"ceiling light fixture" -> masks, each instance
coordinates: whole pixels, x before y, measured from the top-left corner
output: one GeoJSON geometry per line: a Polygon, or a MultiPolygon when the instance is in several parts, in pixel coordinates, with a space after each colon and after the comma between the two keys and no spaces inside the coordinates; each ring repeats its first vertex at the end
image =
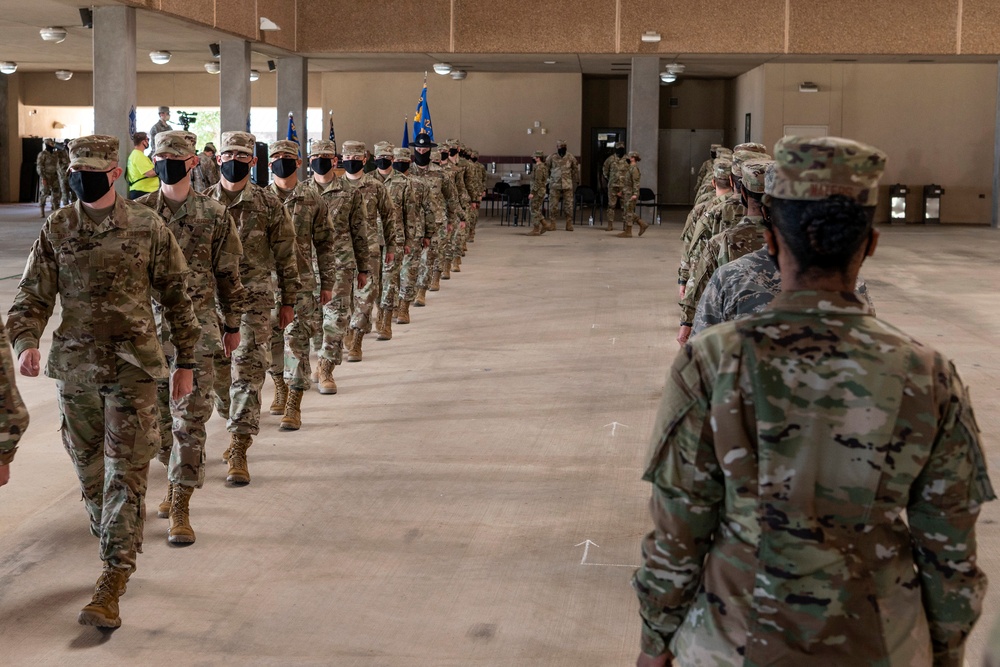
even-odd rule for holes
{"type": "Polygon", "coordinates": [[[54,26],[55,27],[46,27],[39,30],[42,40],[56,43],[60,43],[65,40],[67,36],[66,28],[54,26]]]}
{"type": "Polygon", "coordinates": [[[249,80],[252,82],[256,82],[260,77],[260,73],[259,71],[255,69],[251,69],[249,75],[249,80]]]}
{"type": "Polygon", "coordinates": [[[221,70],[220,63],[212,61],[204,63],[204,68],[208,73],[213,74],[219,74],[221,70]]]}
{"type": "Polygon", "coordinates": [[[163,65],[169,63],[172,55],[170,51],[159,50],[149,52],[149,57],[154,64],[163,65]]]}
{"type": "Polygon", "coordinates": [[[660,42],[662,38],[659,32],[653,31],[645,31],[641,37],[641,41],[647,43],[656,43],[660,42]]]}
{"type": "Polygon", "coordinates": [[[665,66],[666,71],[672,74],[680,74],[684,72],[687,66],[677,63],[671,63],[665,66]]]}
{"type": "Polygon", "coordinates": [[[452,70],[452,66],[447,63],[437,63],[433,65],[433,69],[437,74],[442,75],[448,75],[452,70]]]}
{"type": "Polygon", "coordinates": [[[557,61],[551,60],[547,60],[549,61],[543,61],[543,65],[544,64],[550,65],[557,64],[557,61]]]}
{"type": "Polygon", "coordinates": [[[220,45],[217,43],[210,43],[209,47],[211,54],[214,59],[219,59],[221,54],[220,45]]]}
{"type": "Polygon", "coordinates": [[[282,30],[276,23],[269,19],[265,17],[260,17],[259,22],[259,29],[262,31],[277,31],[282,30]]]}
{"type": "Polygon", "coordinates": [[[464,70],[454,70],[449,74],[453,80],[464,80],[467,76],[467,72],[464,70]]]}
{"type": "Polygon", "coordinates": [[[677,78],[677,75],[669,72],[662,72],[659,76],[661,82],[665,84],[669,84],[675,82],[677,78]]]}
{"type": "Polygon", "coordinates": [[[10,61],[0,62],[0,73],[7,74],[12,74],[16,72],[17,68],[17,63],[10,61]]]}
{"type": "Polygon", "coordinates": [[[800,83],[798,90],[803,93],[812,93],[819,92],[819,86],[813,82],[808,81],[800,83]]]}
{"type": "Polygon", "coordinates": [[[73,72],[68,70],[56,70],[55,73],[56,78],[62,81],[66,81],[70,80],[73,76],[73,72]]]}

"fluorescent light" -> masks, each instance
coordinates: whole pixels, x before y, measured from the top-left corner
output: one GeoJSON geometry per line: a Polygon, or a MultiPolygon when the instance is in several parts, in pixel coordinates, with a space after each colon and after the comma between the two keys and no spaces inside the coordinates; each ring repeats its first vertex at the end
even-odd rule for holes
{"type": "Polygon", "coordinates": [[[43,40],[58,43],[60,43],[66,39],[67,33],[66,28],[54,26],[52,27],[47,27],[40,29],[40,35],[43,40]]]}
{"type": "Polygon", "coordinates": [[[641,37],[641,41],[647,43],[657,43],[661,41],[661,36],[659,32],[653,31],[645,31],[641,37]]]}
{"type": "Polygon", "coordinates": [[[252,83],[253,82],[257,81],[260,77],[260,73],[258,70],[252,69],[251,68],[249,75],[249,79],[252,83]]]}
{"type": "Polygon", "coordinates": [[[557,61],[551,60],[547,60],[549,61],[543,61],[543,65],[544,64],[550,65],[557,64],[557,61]]]}
{"type": "Polygon", "coordinates": [[[662,83],[667,84],[675,82],[677,78],[677,75],[669,72],[660,73],[659,77],[662,83]]]}
{"type": "Polygon", "coordinates": [[[73,71],[63,70],[55,70],[55,75],[59,80],[63,81],[67,81],[71,79],[73,75],[73,71]]]}
{"type": "Polygon", "coordinates": [[[3,62],[0,62],[0,73],[7,74],[13,74],[17,69],[17,62],[12,62],[7,61],[3,62]]]}
{"type": "Polygon", "coordinates": [[[259,29],[262,31],[276,31],[281,30],[277,24],[271,20],[265,17],[260,17],[259,22],[259,29]]]}
{"type": "Polygon", "coordinates": [[[819,86],[812,82],[807,81],[800,83],[799,88],[799,92],[808,93],[814,93],[819,91],[819,86]]]}
{"type": "Polygon", "coordinates": [[[205,71],[211,74],[219,74],[221,70],[220,63],[213,61],[209,61],[204,64],[205,71]]]}
{"type": "Polygon", "coordinates": [[[150,52],[149,56],[151,60],[154,64],[162,65],[167,64],[170,60],[172,55],[170,51],[158,50],[150,52]]]}
{"type": "Polygon", "coordinates": [[[666,66],[666,71],[672,74],[680,74],[684,72],[687,66],[677,63],[672,63],[667,65],[666,66]]]}
{"type": "Polygon", "coordinates": [[[466,78],[467,74],[466,70],[454,70],[449,74],[453,80],[462,80],[466,78]]]}
{"type": "Polygon", "coordinates": [[[445,63],[438,63],[433,65],[433,68],[436,73],[440,75],[445,75],[449,74],[452,70],[452,65],[445,63]]]}

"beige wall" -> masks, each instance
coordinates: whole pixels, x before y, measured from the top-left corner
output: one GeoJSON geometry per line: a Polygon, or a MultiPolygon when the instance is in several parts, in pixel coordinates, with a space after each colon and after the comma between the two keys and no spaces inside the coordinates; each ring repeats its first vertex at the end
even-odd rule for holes
{"type": "Polygon", "coordinates": [[[725,102],[727,95],[726,81],[721,79],[682,79],[671,85],[660,87],[660,102],[659,129],[725,129],[727,119],[725,102]],[[669,108],[669,98],[676,98],[679,105],[675,108],[669,108]]]}
{"type": "Polygon", "coordinates": [[[5,150],[9,150],[8,161],[8,173],[0,174],[0,178],[6,179],[6,191],[9,195],[10,200],[17,201],[19,197],[20,177],[20,171],[22,159],[21,134],[19,130],[19,106],[18,102],[21,92],[21,74],[7,75],[7,84],[6,111],[8,122],[8,130],[4,142],[5,150]]]}
{"type": "Polygon", "coordinates": [[[743,114],[750,109],[755,114],[753,139],[772,146],[791,125],[826,125],[830,134],[861,140],[881,148],[889,155],[877,221],[887,221],[888,185],[899,182],[915,189],[908,201],[908,220],[916,221],[920,214],[920,186],[936,182],[947,190],[942,201],[942,221],[958,223],[989,223],[992,191],[993,147],[997,91],[995,64],[844,64],[769,64],[745,74],[734,83],[733,127],[742,128],[743,114]],[[797,88],[802,81],[812,81],[820,86],[819,93],[800,93],[797,88]],[[762,113],[762,123],[757,122],[756,113],[762,113]]]}

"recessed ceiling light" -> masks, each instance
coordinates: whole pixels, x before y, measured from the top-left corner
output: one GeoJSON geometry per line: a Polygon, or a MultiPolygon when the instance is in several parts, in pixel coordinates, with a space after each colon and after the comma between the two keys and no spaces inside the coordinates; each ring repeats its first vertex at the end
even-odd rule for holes
{"type": "Polygon", "coordinates": [[[464,70],[454,70],[449,74],[453,80],[464,80],[468,73],[464,70]]]}
{"type": "Polygon", "coordinates": [[[6,62],[0,62],[0,73],[7,74],[12,74],[16,72],[17,68],[17,62],[4,61],[6,62]]]}
{"type": "Polygon", "coordinates": [[[150,52],[149,56],[152,62],[155,64],[161,65],[169,63],[172,55],[170,51],[159,50],[150,52]]]}
{"type": "Polygon", "coordinates": [[[63,81],[67,81],[71,79],[73,75],[73,71],[63,70],[55,70],[55,75],[59,80],[63,81]]]}
{"type": "Polygon", "coordinates": [[[557,64],[557,61],[551,60],[546,60],[548,61],[543,61],[543,65],[544,64],[550,65],[557,64]]]}
{"type": "Polygon", "coordinates": [[[221,69],[219,62],[209,61],[204,64],[205,71],[211,74],[219,74],[221,69]]]}
{"type": "Polygon", "coordinates": [[[257,81],[260,77],[260,73],[259,71],[255,69],[251,69],[249,75],[249,79],[252,83],[253,82],[257,81]]]}
{"type": "Polygon", "coordinates": [[[40,35],[43,40],[58,43],[60,43],[66,39],[67,33],[66,29],[62,27],[47,27],[40,29],[40,35]]]}
{"type": "Polygon", "coordinates": [[[677,63],[669,63],[665,68],[667,72],[674,74],[679,74],[684,72],[687,66],[677,63]]]}
{"type": "Polygon", "coordinates": [[[677,75],[669,72],[664,72],[659,75],[661,82],[667,84],[675,82],[677,78],[677,75]]]}
{"type": "Polygon", "coordinates": [[[647,43],[657,43],[661,41],[661,36],[659,32],[653,31],[645,31],[641,37],[641,41],[647,43]]]}
{"type": "Polygon", "coordinates": [[[452,65],[445,63],[437,63],[432,66],[435,72],[440,75],[445,75],[449,74],[452,70],[452,65]]]}

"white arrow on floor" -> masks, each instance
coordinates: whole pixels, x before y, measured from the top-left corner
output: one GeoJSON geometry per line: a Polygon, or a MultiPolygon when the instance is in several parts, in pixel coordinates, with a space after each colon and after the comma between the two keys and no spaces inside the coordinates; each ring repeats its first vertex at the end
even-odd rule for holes
{"type": "Polygon", "coordinates": [[[629,428],[629,426],[616,421],[602,426],[605,428],[609,426],[611,427],[611,435],[613,438],[616,434],[617,428],[620,426],[625,428],[629,428]]]}
{"type": "Polygon", "coordinates": [[[596,543],[588,539],[585,540],[585,541],[575,545],[575,547],[584,546],[583,556],[582,556],[580,564],[586,564],[586,560],[588,555],[590,546],[594,546],[600,548],[596,543]]]}

